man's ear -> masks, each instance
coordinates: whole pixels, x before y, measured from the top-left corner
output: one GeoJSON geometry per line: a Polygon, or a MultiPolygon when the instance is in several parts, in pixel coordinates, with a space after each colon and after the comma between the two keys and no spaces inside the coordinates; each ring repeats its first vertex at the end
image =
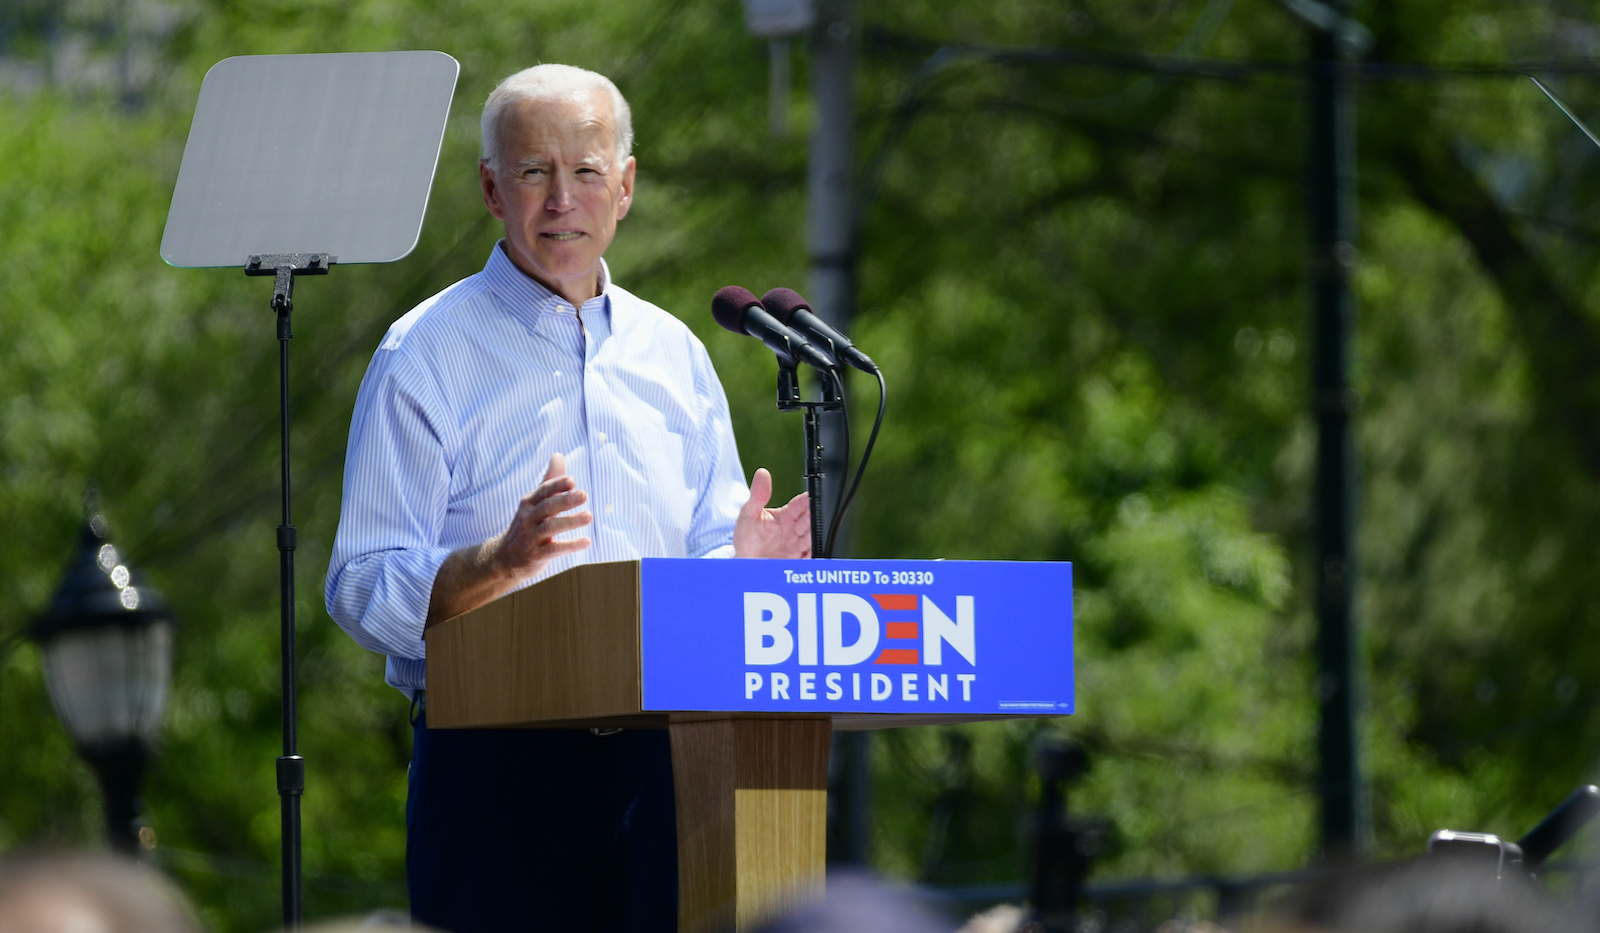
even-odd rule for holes
{"type": "Polygon", "coordinates": [[[500,199],[498,180],[494,171],[485,160],[480,159],[480,183],[485,204],[491,215],[498,219],[504,219],[505,211],[500,199]]]}
{"type": "Polygon", "coordinates": [[[633,200],[636,169],[636,160],[630,156],[627,160],[623,169],[621,191],[616,219],[621,220],[626,216],[633,200]]]}

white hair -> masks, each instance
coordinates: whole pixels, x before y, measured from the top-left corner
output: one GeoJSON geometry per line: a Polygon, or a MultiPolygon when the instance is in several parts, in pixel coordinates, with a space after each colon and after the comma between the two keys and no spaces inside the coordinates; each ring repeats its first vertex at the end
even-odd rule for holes
{"type": "Polygon", "coordinates": [[[500,136],[505,109],[511,104],[525,100],[547,100],[566,97],[586,91],[605,90],[612,100],[616,156],[619,162],[624,161],[632,154],[633,134],[629,105],[613,82],[599,73],[563,64],[540,64],[515,73],[501,81],[486,100],[481,117],[482,157],[493,170],[499,170],[500,136]]]}

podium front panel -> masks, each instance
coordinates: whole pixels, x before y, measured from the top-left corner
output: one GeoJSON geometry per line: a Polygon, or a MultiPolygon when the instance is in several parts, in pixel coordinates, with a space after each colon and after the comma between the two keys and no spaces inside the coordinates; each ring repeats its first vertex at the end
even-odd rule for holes
{"type": "Polygon", "coordinates": [[[578,566],[427,629],[428,719],[435,728],[516,727],[555,728],[602,727],[665,728],[671,723],[725,719],[828,719],[835,729],[865,729],[1071,714],[1075,710],[1071,565],[1064,562],[648,559],[578,566]]]}
{"type": "Polygon", "coordinates": [[[640,655],[643,712],[670,713],[701,711],[747,714],[806,714],[824,717],[949,718],[1060,715],[1074,712],[1074,688],[1071,565],[1064,562],[866,560],[817,561],[646,559],[640,565],[640,655]]]}

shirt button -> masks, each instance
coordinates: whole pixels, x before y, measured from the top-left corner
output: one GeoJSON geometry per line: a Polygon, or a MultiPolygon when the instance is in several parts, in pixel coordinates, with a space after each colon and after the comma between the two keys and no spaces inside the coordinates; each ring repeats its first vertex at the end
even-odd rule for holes
{"type": "Polygon", "coordinates": [[[614,510],[614,506],[611,504],[606,504],[604,511],[606,515],[611,515],[614,510]]]}
{"type": "Polygon", "coordinates": [[[597,440],[599,444],[605,444],[607,440],[607,435],[603,432],[597,432],[597,440]]]}
{"type": "Polygon", "coordinates": [[[563,375],[562,371],[555,371],[554,376],[557,378],[561,378],[563,375]]]}

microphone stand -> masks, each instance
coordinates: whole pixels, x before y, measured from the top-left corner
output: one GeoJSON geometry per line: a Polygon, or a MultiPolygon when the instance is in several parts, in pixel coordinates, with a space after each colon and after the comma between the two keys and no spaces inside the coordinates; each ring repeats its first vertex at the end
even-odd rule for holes
{"type": "Polygon", "coordinates": [[[795,364],[780,357],[776,407],[781,411],[804,411],[805,472],[811,524],[812,558],[821,558],[825,547],[825,520],[822,501],[824,476],[819,411],[844,411],[841,381],[836,373],[819,371],[822,399],[818,401],[805,400],[801,392],[795,364]]]}

